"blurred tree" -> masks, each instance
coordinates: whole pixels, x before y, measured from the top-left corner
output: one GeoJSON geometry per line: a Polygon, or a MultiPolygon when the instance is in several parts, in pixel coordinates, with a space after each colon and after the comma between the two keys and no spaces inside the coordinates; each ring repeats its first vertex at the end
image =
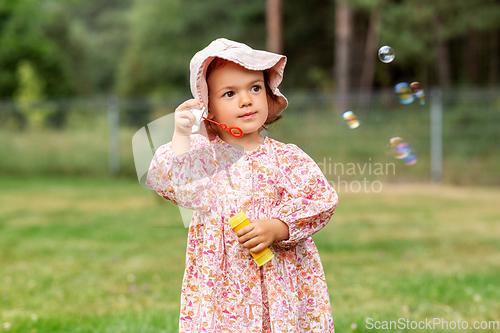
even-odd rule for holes
{"type": "MultiPolygon", "coordinates": [[[[438,84],[445,86],[462,82],[468,84],[486,84],[492,75],[488,75],[487,67],[491,64],[490,57],[495,50],[494,43],[484,43],[480,41],[500,31],[500,2],[496,0],[403,0],[397,1],[393,0],[384,7],[380,36],[381,44],[389,44],[395,49],[396,59],[391,74],[393,80],[406,79],[410,76],[425,81],[427,85],[438,84]]],[[[382,74],[381,65],[378,74],[382,74]]]]}
{"type": "Polygon", "coordinates": [[[127,18],[129,14],[130,0],[68,0],[64,2],[51,2],[50,24],[45,25],[44,31],[48,38],[56,43],[63,56],[69,71],[71,79],[75,84],[78,95],[113,94],[116,83],[116,75],[127,41],[125,32],[128,25],[127,18]]]}
{"type": "Polygon", "coordinates": [[[74,93],[74,84],[69,80],[68,71],[63,56],[55,43],[44,35],[43,27],[49,23],[47,12],[51,10],[48,2],[25,0],[12,0],[0,2],[0,97],[11,98],[16,90],[19,83],[16,77],[16,71],[20,62],[27,59],[44,82],[44,94],[51,97],[66,96],[74,93]]]}
{"type": "MultiPolygon", "coordinates": [[[[60,0],[5,0],[0,2],[0,98],[12,98],[19,84],[15,74],[20,62],[26,59],[44,83],[43,93],[48,99],[76,95],[117,94],[124,97],[144,96],[157,97],[182,94],[189,97],[189,59],[199,50],[218,37],[234,39],[262,49],[266,48],[266,0],[229,2],[223,0],[60,0]]],[[[401,80],[419,80],[424,87],[430,85],[485,84],[498,85],[500,78],[500,0],[312,0],[283,2],[283,52],[289,57],[283,88],[317,88],[333,90],[348,91],[355,89],[369,90],[373,87],[385,87],[401,80]],[[383,64],[377,59],[376,50],[383,45],[390,45],[396,51],[396,60],[390,64],[383,64]]],[[[51,115],[53,123],[63,124],[63,109],[51,115]]]]}
{"type": "Polygon", "coordinates": [[[348,94],[350,86],[350,77],[349,73],[350,67],[350,47],[352,36],[352,12],[345,0],[339,0],[336,2],[335,15],[335,78],[337,85],[337,98],[338,96],[337,108],[341,113],[346,111],[349,109],[348,100],[349,102],[348,94]]]}
{"type": "Polygon", "coordinates": [[[361,91],[369,94],[373,85],[375,70],[377,49],[377,45],[379,37],[382,14],[385,1],[373,1],[371,4],[368,26],[364,46],[364,55],[361,78],[360,79],[360,83],[361,91]]]}
{"type": "Polygon", "coordinates": [[[28,126],[32,128],[42,128],[53,111],[49,106],[40,104],[45,101],[44,92],[45,84],[37,74],[32,64],[28,61],[20,61],[17,72],[18,83],[18,88],[15,94],[15,99],[17,108],[24,116],[28,122],[28,126]]]}
{"type": "Polygon", "coordinates": [[[266,19],[267,41],[267,50],[274,53],[283,54],[283,18],[282,0],[266,0],[266,19]]]}
{"type": "Polygon", "coordinates": [[[81,50],[85,52],[85,66],[81,67],[87,74],[92,93],[111,94],[115,93],[115,89],[117,84],[117,74],[119,70],[120,62],[126,49],[128,40],[126,32],[129,26],[129,21],[131,0],[87,0],[85,1],[78,1],[78,6],[70,6],[72,26],[72,34],[73,40],[83,46],[81,50]]]}
{"type": "Polygon", "coordinates": [[[249,2],[232,2],[229,7],[227,1],[215,0],[209,2],[192,0],[135,0],[130,12],[130,26],[127,32],[128,36],[128,45],[121,63],[120,78],[117,88],[118,93],[123,96],[152,95],[162,95],[183,92],[187,93],[189,88],[189,62],[193,55],[213,40],[220,37],[224,37],[248,43],[253,46],[263,48],[265,44],[265,31],[264,0],[249,2]]]}
{"type": "Polygon", "coordinates": [[[491,86],[497,86],[500,82],[500,29],[497,30],[490,33],[489,37],[489,41],[490,45],[489,44],[491,54],[489,64],[489,77],[488,81],[491,86]]]}
{"type": "MultiPolygon", "coordinates": [[[[138,96],[143,95],[164,96],[168,94],[184,93],[189,97],[189,61],[194,54],[216,38],[224,37],[246,43],[255,48],[266,49],[266,0],[232,2],[230,7],[226,0],[214,0],[209,2],[197,0],[135,0],[130,12],[130,27],[127,32],[129,41],[125,55],[122,59],[117,91],[122,96],[138,96]]],[[[331,25],[333,12],[330,0],[312,0],[312,2],[283,2],[283,51],[289,58],[283,86],[297,88],[314,88],[332,86],[333,58],[333,32],[331,25]]]]}
{"type": "Polygon", "coordinates": [[[324,89],[333,90],[334,38],[334,7],[331,0],[312,0],[308,1],[283,1],[284,24],[283,28],[284,40],[284,52],[288,60],[283,87],[287,89],[324,89]]]}

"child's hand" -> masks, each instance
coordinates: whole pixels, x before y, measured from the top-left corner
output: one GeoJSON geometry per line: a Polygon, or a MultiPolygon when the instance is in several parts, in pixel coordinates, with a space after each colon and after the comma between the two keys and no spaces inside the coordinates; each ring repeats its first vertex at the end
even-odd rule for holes
{"type": "Polygon", "coordinates": [[[204,105],[198,100],[194,99],[190,99],[181,104],[176,108],[174,116],[175,122],[175,134],[182,136],[189,136],[192,131],[192,126],[195,125],[196,119],[195,115],[188,110],[191,108],[201,109],[204,105]]]}
{"type": "Polygon", "coordinates": [[[275,219],[267,219],[261,220],[254,221],[237,232],[238,240],[242,245],[243,247],[248,249],[254,253],[258,253],[270,246],[273,241],[278,240],[288,239],[289,235],[288,226],[282,221],[275,219]]]}
{"type": "Polygon", "coordinates": [[[194,114],[188,110],[191,108],[202,108],[202,103],[198,100],[194,99],[190,99],[179,105],[175,111],[174,117],[175,121],[175,127],[172,139],[172,148],[173,152],[177,155],[181,155],[189,151],[191,147],[190,142],[190,135],[192,131],[192,126],[196,123],[196,118],[194,114]]]}

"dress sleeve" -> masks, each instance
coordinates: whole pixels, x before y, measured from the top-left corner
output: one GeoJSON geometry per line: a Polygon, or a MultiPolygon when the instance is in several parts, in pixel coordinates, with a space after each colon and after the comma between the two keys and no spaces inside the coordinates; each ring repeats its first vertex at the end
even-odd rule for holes
{"type": "Polygon", "coordinates": [[[286,247],[293,246],[309,237],[323,228],[328,222],[335,210],[338,202],[338,197],[336,192],[327,180],[316,163],[304,152],[294,145],[288,144],[282,154],[278,154],[279,172],[278,180],[277,184],[281,193],[281,201],[277,206],[273,217],[282,221],[288,225],[289,229],[289,239],[275,242],[276,245],[286,247]]]}
{"type": "Polygon", "coordinates": [[[176,155],[171,148],[171,142],[159,147],[154,156],[149,168],[146,183],[150,188],[164,198],[170,200],[179,206],[193,210],[207,211],[211,205],[208,193],[210,189],[210,176],[216,172],[217,166],[210,143],[206,137],[196,134],[190,136],[191,144],[191,149],[183,155],[176,155]]]}

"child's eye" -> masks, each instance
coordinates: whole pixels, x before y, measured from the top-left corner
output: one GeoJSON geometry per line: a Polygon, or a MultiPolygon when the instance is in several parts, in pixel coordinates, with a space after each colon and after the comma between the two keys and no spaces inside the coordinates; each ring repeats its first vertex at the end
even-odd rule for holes
{"type": "Polygon", "coordinates": [[[251,90],[253,91],[251,92],[258,92],[262,89],[260,85],[257,85],[253,86],[251,90]]]}
{"type": "Polygon", "coordinates": [[[234,96],[234,92],[233,91],[229,91],[227,92],[222,96],[225,97],[232,97],[234,96]]]}

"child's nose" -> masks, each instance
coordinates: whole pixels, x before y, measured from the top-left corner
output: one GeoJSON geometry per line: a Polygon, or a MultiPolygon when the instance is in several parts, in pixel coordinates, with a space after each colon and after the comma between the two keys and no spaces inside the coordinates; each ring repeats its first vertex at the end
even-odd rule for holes
{"type": "Polygon", "coordinates": [[[240,97],[240,101],[239,104],[240,107],[244,107],[252,105],[252,100],[250,94],[246,93],[242,93],[240,97]]]}

